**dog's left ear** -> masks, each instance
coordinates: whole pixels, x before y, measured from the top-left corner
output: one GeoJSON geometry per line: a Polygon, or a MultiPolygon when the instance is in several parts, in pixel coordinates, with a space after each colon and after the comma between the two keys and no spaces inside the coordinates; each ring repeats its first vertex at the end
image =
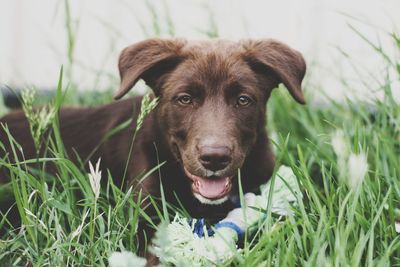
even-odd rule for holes
{"type": "Polygon", "coordinates": [[[306,64],[304,58],[299,52],[280,42],[270,39],[266,39],[262,40],[243,40],[242,45],[244,49],[244,59],[253,67],[255,67],[259,70],[263,70],[266,74],[272,71],[277,78],[278,84],[282,82],[287,88],[294,99],[301,104],[305,104],[305,99],[301,87],[301,83],[304,77],[306,70],[306,64]]]}
{"type": "Polygon", "coordinates": [[[182,39],[164,39],[154,38],[139,42],[134,44],[124,49],[121,54],[119,60],[119,69],[121,80],[121,84],[119,89],[113,99],[119,99],[125,95],[135,84],[141,78],[154,90],[158,90],[155,87],[157,83],[157,79],[169,71],[180,62],[184,58],[181,54],[181,49],[186,43],[186,41],[182,39]]]}

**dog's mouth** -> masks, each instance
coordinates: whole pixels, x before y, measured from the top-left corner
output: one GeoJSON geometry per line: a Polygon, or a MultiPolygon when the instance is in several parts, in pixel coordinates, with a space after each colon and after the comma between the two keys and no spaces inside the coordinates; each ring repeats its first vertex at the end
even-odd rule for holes
{"type": "Polygon", "coordinates": [[[213,204],[217,202],[221,203],[228,199],[227,195],[228,196],[231,191],[232,187],[232,180],[233,176],[223,177],[203,177],[197,176],[191,173],[184,167],[185,172],[188,177],[192,182],[192,190],[194,194],[201,202],[205,202],[207,204],[213,204]]]}

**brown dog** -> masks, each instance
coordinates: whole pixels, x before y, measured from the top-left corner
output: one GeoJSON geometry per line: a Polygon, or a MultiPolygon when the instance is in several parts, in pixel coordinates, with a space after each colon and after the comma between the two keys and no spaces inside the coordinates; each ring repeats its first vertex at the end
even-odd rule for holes
{"type": "MultiPolygon", "coordinates": [[[[129,184],[137,185],[144,193],[158,196],[160,192],[159,173],[151,175],[139,184],[138,177],[161,162],[166,162],[160,170],[165,193],[168,201],[175,203],[176,195],[192,216],[215,217],[224,216],[230,207],[228,199],[238,194],[237,176],[239,168],[244,192],[255,190],[269,179],[274,167],[274,157],[270,149],[265,127],[266,103],[273,89],[280,83],[284,84],[295,99],[300,103],[304,103],[301,84],[306,68],[304,60],[300,53],[279,42],[272,40],[247,40],[236,42],[223,40],[187,41],[180,39],[149,39],[127,47],[120,56],[119,64],[121,87],[114,98],[119,99],[125,95],[139,79],[143,79],[159,98],[159,105],[147,118],[135,141],[127,172],[127,180],[129,184]]],[[[60,119],[62,137],[70,157],[76,151],[82,159],[87,158],[106,133],[133,116],[132,125],[111,138],[100,147],[92,157],[92,161],[102,157],[102,168],[110,171],[116,183],[121,183],[140,106],[140,97],[121,101],[95,108],[65,108],[61,110],[60,119]]],[[[23,146],[25,158],[33,158],[35,154],[34,146],[24,114],[19,110],[3,117],[0,121],[7,124],[14,137],[23,146]]],[[[0,140],[9,151],[6,134],[0,130],[0,140]]],[[[0,183],[8,182],[6,171],[0,172],[0,183]]],[[[7,151],[0,151],[0,157],[4,156],[7,151]]]]}

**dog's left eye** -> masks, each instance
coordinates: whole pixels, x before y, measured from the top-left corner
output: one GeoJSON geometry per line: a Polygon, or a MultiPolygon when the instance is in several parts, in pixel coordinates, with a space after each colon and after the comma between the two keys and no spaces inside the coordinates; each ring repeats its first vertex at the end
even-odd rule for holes
{"type": "Polygon", "coordinates": [[[252,101],[250,97],[243,95],[242,95],[238,97],[237,100],[237,106],[249,106],[247,105],[251,104],[252,101]]]}
{"type": "Polygon", "coordinates": [[[192,97],[190,95],[184,94],[186,95],[182,95],[177,98],[177,99],[179,103],[184,105],[188,105],[192,103],[192,97]]]}

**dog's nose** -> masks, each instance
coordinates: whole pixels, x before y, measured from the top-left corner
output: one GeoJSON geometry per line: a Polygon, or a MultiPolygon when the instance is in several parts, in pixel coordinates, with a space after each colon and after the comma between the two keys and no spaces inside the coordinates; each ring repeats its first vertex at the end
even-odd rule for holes
{"type": "Polygon", "coordinates": [[[224,146],[203,146],[199,148],[200,155],[199,159],[204,168],[205,168],[212,171],[217,171],[223,169],[230,163],[232,159],[231,155],[231,151],[228,147],[224,146]]]}

